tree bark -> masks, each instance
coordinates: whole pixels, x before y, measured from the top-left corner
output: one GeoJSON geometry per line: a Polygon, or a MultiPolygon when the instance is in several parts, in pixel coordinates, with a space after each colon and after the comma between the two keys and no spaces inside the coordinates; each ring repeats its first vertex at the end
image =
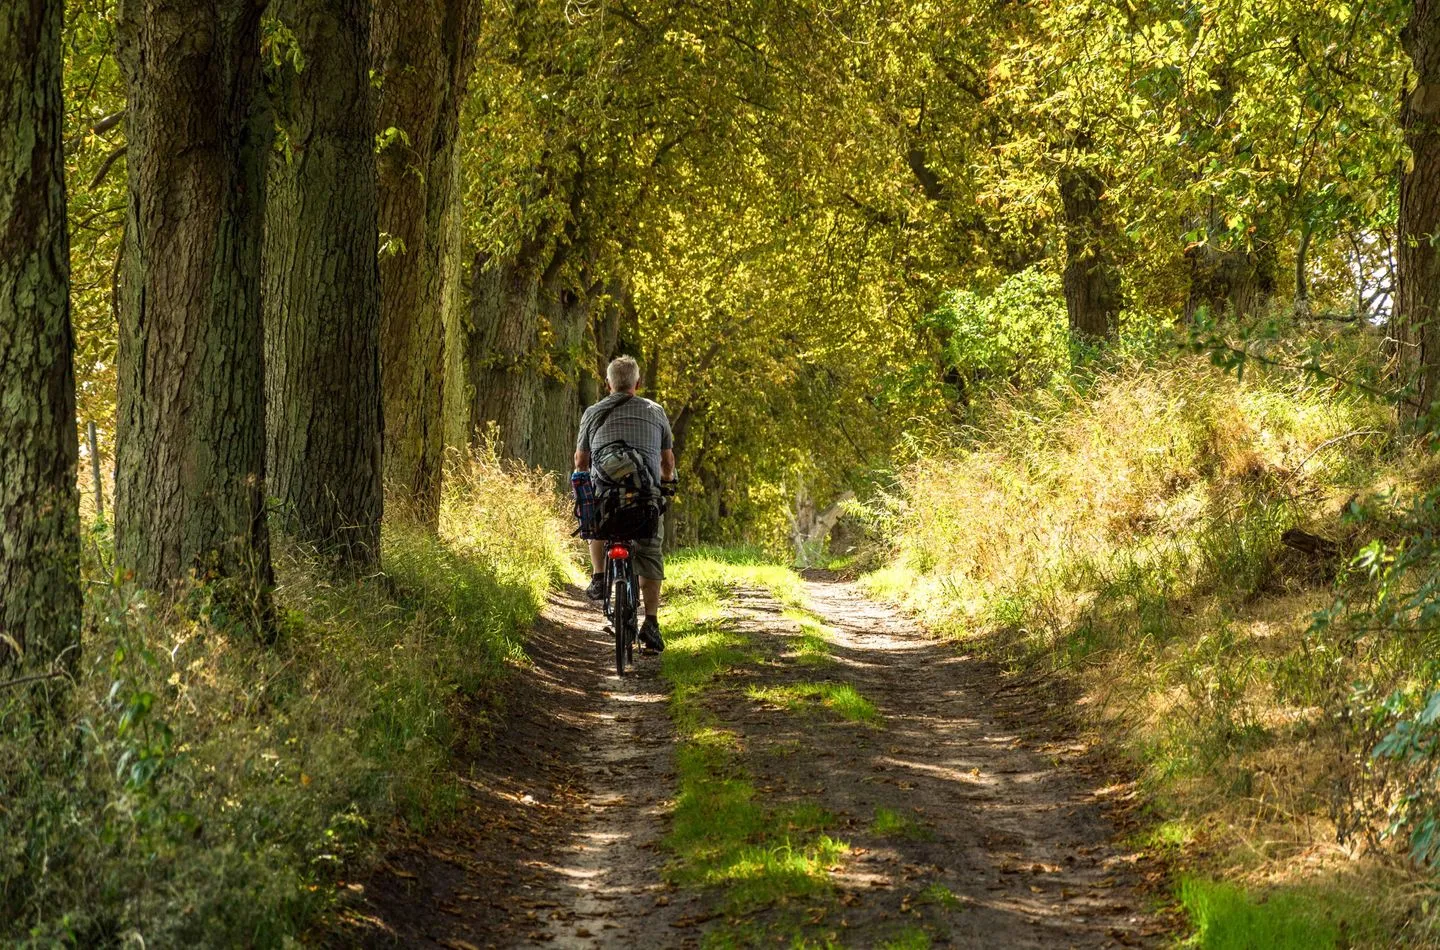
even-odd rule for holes
{"type": "Polygon", "coordinates": [[[587,405],[581,404],[580,385],[582,377],[588,374],[589,355],[586,349],[586,334],[591,303],[584,293],[558,287],[542,288],[541,310],[549,331],[547,369],[540,383],[529,442],[530,450],[527,461],[552,472],[569,472],[572,466],[580,414],[587,405]]]}
{"type": "Polygon", "coordinates": [[[377,129],[389,140],[379,155],[379,228],[387,243],[381,254],[381,364],[384,407],[385,473],[391,508],[432,529],[437,529],[444,445],[445,288],[449,227],[457,195],[455,142],[477,36],[479,9],[478,0],[376,0],[373,13],[372,60],[379,79],[376,107],[377,129]],[[404,135],[387,135],[394,128],[404,135]]]}
{"type": "Polygon", "coordinates": [[[116,558],[143,586],[170,592],[195,571],[207,579],[225,579],[220,591],[229,607],[263,632],[269,629],[272,572],[265,506],[263,329],[260,296],[260,251],[270,120],[262,96],[258,30],[263,0],[124,0],[118,11],[118,51],[128,84],[127,122],[129,198],[119,359],[116,509],[116,558]]]}
{"type": "Polygon", "coordinates": [[[457,425],[471,445],[480,445],[493,435],[503,458],[530,460],[530,435],[539,388],[537,354],[541,279],[531,253],[522,253],[517,261],[496,261],[484,255],[472,255],[467,300],[451,341],[464,350],[455,360],[463,372],[465,402],[454,410],[461,415],[457,425]]]}
{"type": "Polygon", "coordinates": [[[1399,377],[1412,391],[1411,415],[1427,412],[1440,393],[1440,282],[1440,257],[1434,236],[1440,231],[1440,0],[1415,0],[1409,23],[1402,32],[1402,42],[1413,63],[1417,82],[1402,106],[1401,122],[1412,161],[1401,178],[1397,250],[1398,295],[1390,333],[1395,342],[1399,377]]]}
{"type": "Polygon", "coordinates": [[[22,0],[0,7],[0,667],[21,659],[31,669],[60,663],[73,670],[79,656],[81,605],[78,571],[77,431],[69,297],[69,251],[62,146],[63,124],[61,43],[63,8],[62,0],[22,0]]]}
{"type": "Polygon", "coordinates": [[[273,97],[286,149],[271,160],[264,256],[268,437],[271,493],[279,500],[283,528],[343,568],[366,569],[378,563],[383,497],[379,335],[380,323],[376,172],[369,78],[370,0],[277,0],[272,10],[294,36],[304,60],[300,73],[282,66],[273,97]]]}
{"type": "Polygon", "coordinates": [[[1064,211],[1066,260],[1063,276],[1063,285],[1070,330],[1073,336],[1093,340],[1106,340],[1114,337],[1118,328],[1118,317],[1123,305],[1118,271],[1111,263],[1106,245],[1107,234],[1101,198],[1104,192],[1104,183],[1092,169],[1071,165],[1061,169],[1058,176],[1058,186],[1064,211]]]}

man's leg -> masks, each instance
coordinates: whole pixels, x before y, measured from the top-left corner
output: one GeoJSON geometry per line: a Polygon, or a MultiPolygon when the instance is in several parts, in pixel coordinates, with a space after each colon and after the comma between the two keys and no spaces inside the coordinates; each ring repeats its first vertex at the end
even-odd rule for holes
{"type": "Polygon", "coordinates": [[[586,590],[587,596],[593,600],[602,600],[605,595],[605,545],[603,541],[597,540],[589,540],[589,551],[592,564],[592,579],[586,590]]]}
{"type": "Polygon", "coordinates": [[[661,599],[662,582],[659,578],[640,577],[640,585],[646,618],[657,617],[661,599]]]}
{"type": "Polygon", "coordinates": [[[645,616],[640,633],[641,642],[655,651],[662,651],[664,647],[658,624],[658,611],[660,606],[662,582],[664,577],[663,548],[663,518],[657,536],[649,541],[637,543],[631,550],[641,590],[645,616]]]}

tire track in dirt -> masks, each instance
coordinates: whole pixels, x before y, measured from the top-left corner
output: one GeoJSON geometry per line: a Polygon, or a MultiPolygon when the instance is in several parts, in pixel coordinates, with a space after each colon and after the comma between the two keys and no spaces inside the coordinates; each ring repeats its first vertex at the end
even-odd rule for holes
{"type": "MultiPolygon", "coordinates": [[[[879,729],[816,712],[800,716],[732,693],[719,713],[746,736],[752,768],[780,802],[810,800],[845,818],[841,836],[856,849],[834,880],[840,895],[841,939],[849,946],[873,946],[893,937],[902,924],[921,928],[938,945],[1017,947],[1095,947],[1151,945],[1171,929],[1148,912],[1140,857],[1115,846],[1116,828],[1107,815],[1107,797],[1125,795],[1085,760],[1083,747],[1062,740],[1035,747],[999,721],[989,703],[999,684],[997,670],[927,636],[899,612],[862,597],[852,584],[810,578],[805,582],[809,609],[832,629],[829,668],[803,669],[785,660],[787,633],[760,644],[768,659],[749,681],[763,688],[819,679],[849,683],[876,706],[882,720],[879,729]],[[877,833],[880,810],[914,821],[907,833],[877,833]],[[939,885],[959,900],[950,910],[927,898],[939,885]]],[[[772,616],[780,610],[769,598],[751,596],[748,609],[772,616]]],[[[1010,711],[1038,718],[1054,713],[1041,698],[1032,709],[1010,711]]]]}
{"type": "MultiPolygon", "coordinates": [[[[736,590],[724,625],[746,635],[762,662],[720,678],[701,700],[723,725],[742,734],[746,766],[771,804],[817,802],[841,821],[834,833],[855,849],[833,878],[833,898],[812,908],[769,908],[749,917],[752,931],[808,911],[817,937],[833,932],[843,946],[876,947],[907,928],[922,928],[936,946],[1087,947],[1154,945],[1169,927],[1147,913],[1138,858],[1114,846],[1115,826],[1107,816],[1107,780],[1069,740],[1030,743],[1002,724],[991,704],[999,682],[994,669],[926,636],[898,612],[860,597],[853,585],[812,579],[805,582],[811,610],[832,628],[829,662],[818,667],[794,661],[800,628],[763,590],[736,590]],[[753,698],[746,689],[828,679],[851,684],[879,708],[879,728],[843,721],[820,710],[796,713],[753,698]],[[877,808],[899,813],[913,823],[914,834],[877,833],[877,808]],[[938,886],[955,896],[946,906],[924,898],[938,886]]],[[[449,829],[396,846],[328,936],[329,945],[445,947],[451,950],[529,946],[567,947],[698,947],[708,929],[724,924],[718,895],[672,888],[663,877],[669,856],[661,848],[675,789],[675,738],[658,661],[650,656],[621,681],[597,610],[572,591],[553,597],[527,648],[533,666],[513,676],[507,717],[478,754],[464,811],[449,829]]],[[[1030,719],[1049,715],[1042,699],[1034,708],[1008,710],[1030,719]]]]}

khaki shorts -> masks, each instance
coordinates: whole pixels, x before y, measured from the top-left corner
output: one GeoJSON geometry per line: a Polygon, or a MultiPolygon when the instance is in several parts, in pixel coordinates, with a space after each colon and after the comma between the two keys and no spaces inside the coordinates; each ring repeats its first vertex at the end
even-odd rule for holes
{"type": "Polygon", "coordinates": [[[663,553],[664,531],[664,517],[662,516],[658,523],[656,535],[649,540],[632,542],[630,546],[635,573],[642,578],[658,580],[664,580],[664,562],[663,553]]]}

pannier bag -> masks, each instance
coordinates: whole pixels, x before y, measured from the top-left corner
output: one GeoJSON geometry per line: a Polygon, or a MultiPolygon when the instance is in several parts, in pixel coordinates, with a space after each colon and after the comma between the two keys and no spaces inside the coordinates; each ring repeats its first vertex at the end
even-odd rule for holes
{"type": "Polygon", "coordinates": [[[595,491],[598,513],[595,529],[596,536],[604,540],[631,541],[652,539],[658,531],[665,504],[651,471],[640,451],[622,441],[615,441],[602,446],[594,455],[592,462],[596,477],[595,491]]]}
{"type": "Polygon", "coordinates": [[[616,492],[599,496],[597,500],[598,514],[594,537],[604,540],[617,541],[639,541],[654,538],[659,529],[660,520],[664,510],[664,500],[658,496],[616,492]]]}

